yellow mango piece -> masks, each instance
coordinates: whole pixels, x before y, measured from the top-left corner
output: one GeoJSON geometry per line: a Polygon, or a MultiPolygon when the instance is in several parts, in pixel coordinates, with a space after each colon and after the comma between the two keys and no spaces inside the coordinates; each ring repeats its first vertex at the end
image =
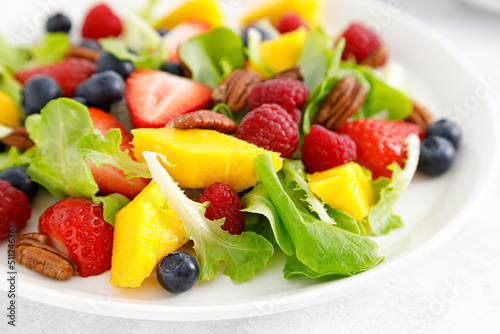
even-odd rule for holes
{"type": "Polygon", "coordinates": [[[169,174],[181,187],[202,189],[207,187],[216,182],[221,182],[227,184],[238,192],[255,185],[256,181],[253,175],[253,160],[256,155],[267,152],[271,154],[275,170],[278,171],[282,166],[282,160],[279,153],[271,152],[231,136],[211,130],[192,129],[182,130],[171,128],[162,128],[158,129],[132,129],[133,136],[134,154],[138,161],[144,161],[142,151],[151,151],[165,155],[172,167],[165,167],[169,174]]]}
{"type": "Polygon", "coordinates": [[[206,22],[208,24],[213,27],[221,26],[223,21],[223,16],[216,2],[212,0],[193,0],[182,5],[175,10],[164,17],[155,24],[155,29],[164,28],[171,29],[177,25],[185,21],[194,19],[206,22]]]}
{"type": "Polygon", "coordinates": [[[374,193],[369,181],[362,169],[357,163],[352,162],[321,172],[307,175],[310,188],[319,198],[331,207],[346,212],[358,220],[367,216],[371,207],[374,203],[374,193]]]}
{"type": "Polygon", "coordinates": [[[164,256],[176,250],[185,243],[185,226],[172,209],[163,209],[163,200],[158,186],[153,180],[137,197],[115,215],[111,272],[110,284],[114,286],[129,287],[139,287],[145,278],[149,277],[157,264],[164,256]]]}
{"type": "Polygon", "coordinates": [[[18,108],[15,103],[9,95],[1,91],[0,92],[0,125],[11,127],[21,126],[21,121],[19,113],[18,108]]]}
{"type": "Polygon", "coordinates": [[[296,65],[303,47],[307,34],[307,29],[303,27],[291,32],[283,34],[276,38],[268,41],[261,42],[259,46],[259,52],[265,65],[274,73],[280,72],[293,66],[296,65]]]}
{"type": "Polygon", "coordinates": [[[267,1],[253,10],[249,11],[246,15],[242,17],[241,22],[245,25],[250,24],[251,22],[259,20],[263,18],[268,18],[273,25],[277,24],[283,14],[292,11],[296,12],[301,15],[304,20],[312,27],[318,26],[321,22],[324,4],[323,0],[270,0],[272,1],[267,1]]]}

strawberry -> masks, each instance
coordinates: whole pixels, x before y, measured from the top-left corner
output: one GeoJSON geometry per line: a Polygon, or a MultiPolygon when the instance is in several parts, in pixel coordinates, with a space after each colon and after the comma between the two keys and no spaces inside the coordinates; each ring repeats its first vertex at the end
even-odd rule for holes
{"type": "Polygon", "coordinates": [[[207,86],[189,79],[170,74],[165,72],[154,70],[135,70],[128,78],[126,82],[126,92],[125,97],[128,105],[132,123],[135,128],[156,128],[163,127],[171,119],[177,116],[202,109],[211,101],[211,89],[207,86]]]}
{"type": "Polygon", "coordinates": [[[412,133],[418,135],[422,140],[423,136],[423,132],[421,128],[411,123],[400,121],[390,121],[370,119],[359,119],[345,124],[339,128],[338,133],[348,135],[356,142],[357,150],[357,162],[367,168],[371,170],[374,179],[381,177],[391,177],[392,173],[387,167],[396,161],[402,168],[404,166],[406,155],[403,145],[403,140],[412,133]]]}
{"type": "Polygon", "coordinates": [[[4,239],[12,233],[17,234],[25,227],[27,222],[31,215],[31,209],[29,205],[29,201],[25,193],[13,187],[9,182],[0,179],[0,240],[4,239]]]}
{"type": "MultiPolygon", "coordinates": [[[[87,159],[87,163],[91,170],[93,176],[99,187],[99,192],[102,194],[119,193],[131,199],[138,195],[142,190],[150,181],[149,179],[139,178],[126,179],[126,175],[119,168],[109,165],[102,165],[98,168],[87,159]]],[[[113,116],[99,109],[91,107],[89,111],[93,123],[94,129],[100,130],[104,135],[111,129],[116,128],[121,131],[122,139],[120,147],[121,151],[129,150],[129,155],[135,160],[132,153],[133,145],[130,143],[132,139],[122,124],[117,121],[113,116]]]]}
{"type": "Polygon", "coordinates": [[[178,48],[186,41],[191,38],[202,34],[208,32],[212,27],[206,23],[202,21],[196,20],[188,20],[176,26],[166,34],[163,38],[163,46],[164,50],[168,52],[169,60],[179,60],[178,53],[178,48]]]}
{"type": "Polygon", "coordinates": [[[111,37],[111,36],[115,37],[120,35],[122,31],[122,24],[118,16],[105,4],[98,4],[89,11],[85,19],[82,30],[82,37],[89,39],[95,39],[111,37]]]}
{"type": "Polygon", "coordinates": [[[73,97],[76,89],[80,83],[87,79],[95,72],[96,68],[95,64],[85,59],[75,58],[70,58],[54,64],[39,67],[35,67],[23,69],[15,73],[15,78],[23,84],[24,84],[31,78],[37,75],[45,75],[50,77],[56,81],[61,89],[63,96],[68,97],[73,97]]]}
{"type": "Polygon", "coordinates": [[[50,245],[69,256],[76,263],[78,272],[81,277],[86,277],[98,275],[110,269],[113,239],[113,227],[103,219],[103,209],[102,205],[94,204],[91,199],[72,197],[61,200],[47,209],[39,218],[39,231],[48,236],[50,245]]]}

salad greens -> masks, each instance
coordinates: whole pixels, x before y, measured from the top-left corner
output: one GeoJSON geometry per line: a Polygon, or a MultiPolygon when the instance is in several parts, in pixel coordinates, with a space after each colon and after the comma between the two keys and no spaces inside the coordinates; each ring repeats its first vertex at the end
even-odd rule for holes
{"type": "Polygon", "coordinates": [[[180,46],[179,56],[191,72],[194,80],[215,88],[228,73],[243,66],[245,59],[243,51],[243,44],[240,37],[231,30],[227,28],[216,28],[209,32],[193,38],[192,38],[180,46]]]}
{"type": "Polygon", "coordinates": [[[51,64],[59,61],[63,59],[66,53],[70,47],[70,41],[67,33],[59,32],[54,32],[52,33],[47,33],[41,43],[31,49],[30,51],[32,58],[29,64],[34,66],[45,65],[51,64]]]}
{"type": "Polygon", "coordinates": [[[391,179],[385,177],[381,177],[371,183],[376,195],[376,200],[369,213],[367,221],[370,227],[372,234],[377,235],[383,235],[388,233],[393,228],[402,226],[402,222],[400,217],[393,214],[393,206],[395,202],[409,185],[416,171],[419,159],[420,149],[420,139],[415,135],[411,135],[405,140],[408,159],[403,170],[396,162],[387,168],[393,171],[391,179]]]}
{"type": "Polygon", "coordinates": [[[0,66],[8,68],[11,71],[15,71],[27,65],[29,61],[29,53],[27,49],[16,48],[12,47],[5,42],[1,36],[0,39],[0,66]]]}
{"type": "Polygon", "coordinates": [[[17,81],[6,67],[0,64],[0,90],[10,96],[14,102],[18,107],[20,114],[24,117],[21,110],[22,100],[22,85],[17,81]]]}
{"type": "Polygon", "coordinates": [[[137,55],[130,50],[127,46],[124,41],[112,38],[107,38],[105,39],[100,39],[99,42],[103,50],[111,54],[120,60],[125,61],[129,61],[133,63],[136,68],[154,69],[158,69],[161,65],[165,57],[162,46],[157,45],[152,53],[149,52],[137,55]]]}
{"type": "Polygon", "coordinates": [[[256,268],[264,268],[274,251],[272,244],[263,237],[252,232],[244,232],[240,235],[232,235],[220,228],[225,219],[210,222],[204,215],[208,203],[200,204],[189,199],[172,179],[158,159],[161,158],[166,163],[166,158],[162,155],[150,152],[143,152],[144,156],[150,169],[153,179],[158,185],[165,201],[183,222],[186,228],[188,238],[194,241],[194,246],[200,265],[200,281],[215,277],[220,265],[220,261],[226,262],[224,273],[236,282],[241,282],[254,276],[256,268]]]}

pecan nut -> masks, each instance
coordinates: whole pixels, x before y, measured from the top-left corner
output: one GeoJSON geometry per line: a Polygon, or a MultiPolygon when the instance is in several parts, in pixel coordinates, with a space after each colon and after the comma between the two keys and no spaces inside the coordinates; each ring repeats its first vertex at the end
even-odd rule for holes
{"type": "Polygon", "coordinates": [[[76,264],[65,254],[48,245],[47,242],[47,236],[39,233],[29,233],[27,234],[16,236],[16,261],[21,264],[46,276],[59,279],[65,279],[76,274],[77,274],[76,264]]]}
{"type": "Polygon", "coordinates": [[[234,71],[219,84],[214,90],[212,94],[212,98],[215,103],[225,103],[234,112],[240,111],[246,107],[248,98],[253,87],[261,82],[262,80],[261,76],[257,73],[251,70],[245,69],[239,69],[234,71]]]}
{"type": "Polygon", "coordinates": [[[411,114],[406,118],[406,121],[413,123],[419,126],[425,131],[428,125],[429,125],[434,122],[434,118],[432,115],[428,110],[428,109],[419,103],[413,100],[412,102],[413,106],[413,110],[411,114]]]}
{"type": "Polygon", "coordinates": [[[354,76],[348,75],[336,82],[321,104],[318,111],[313,119],[313,124],[321,124],[326,128],[332,130],[336,130],[343,124],[361,108],[367,96],[367,89],[361,84],[359,84],[354,76]]]}
{"type": "Polygon", "coordinates": [[[369,66],[373,68],[375,68],[383,65],[386,61],[387,54],[386,49],[382,46],[380,46],[377,48],[368,55],[361,63],[363,65],[369,66]]]}
{"type": "Polygon", "coordinates": [[[12,146],[22,151],[24,151],[34,146],[34,144],[29,137],[28,133],[24,127],[12,127],[13,133],[1,139],[0,138],[0,142],[7,146],[12,146]]]}
{"type": "Polygon", "coordinates": [[[272,79],[281,78],[288,78],[297,80],[302,81],[304,80],[303,76],[300,71],[300,67],[298,66],[293,66],[281,72],[277,73],[273,75],[272,79]]]}
{"type": "Polygon", "coordinates": [[[97,60],[99,56],[99,52],[86,47],[78,46],[71,46],[65,55],[65,58],[80,58],[89,60],[89,61],[93,62],[97,61],[97,60]]]}
{"type": "Polygon", "coordinates": [[[208,110],[201,110],[195,112],[184,114],[176,117],[172,119],[167,123],[166,127],[171,127],[179,129],[208,129],[217,131],[222,133],[229,134],[235,133],[237,128],[237,124],[227,116],[208,110]]]}

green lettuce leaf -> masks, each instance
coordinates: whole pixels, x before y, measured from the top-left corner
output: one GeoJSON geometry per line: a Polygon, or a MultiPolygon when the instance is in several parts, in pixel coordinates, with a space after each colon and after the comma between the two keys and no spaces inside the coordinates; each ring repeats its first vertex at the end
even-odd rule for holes
{"type": "Polygon", "coordinates": [[[154,29],[152,25],[136,14],[132,12],[124,12],[123,17],[124,27],[121,36],[127,47],[142,54],[147,54],[153,49],[162,49],[163,44],[160,34],[154,29]]]}
{"type": "Polygon", "coordinates": [[[15,71],[26,66],[29,61],[29,53],[26,49],[15,48],[8,45],[0,36],[0,65],[6,67],[11,71],[15,71]]]}
{"type": "Polygon", "coordinates": [[[115,193],[105,196],[94,196],[92,201],[96,204],[103,204],[103,219],[114,227],[114,221],[116,213],[129,203],[130,201],[128,198],[120,194],[115,193]]]}
{"type": "Polygon", "coordinates": [[[194,246],[200,265],[200,280],[209,279],[216,276],[221,260],[226,263],[224,274],[229,276],[233,281],[240,282],[254,276],[256,268],[264,268],[269,258],[273,255],[274,249],[271,243],[263,237],[253,232],[244,232],[240,235],[232,235],[220,228],[225,219],[210,222],[204,215],[207,203],[201,204],[189,199],[171,178],[158,159],[160,156],[166,164],[166,158],[162,155],[150,152],[143,153],[154,180],[158,185],[165,201],[183,222],[186,228],[187,237],[194,241],[194,246]]]}
{"type": "Polygon", "coordinates": [[[181,45],[179,55],[184,64],[188,67],[193,76],[193,80],[200,82],[214,88],[223,80],[223,74],[228,72],[230,66],[231,71],[241,68],[244,64],[245,58],[243,51],[243,44],[241,38],[228,28],[216,28],[209,32],[193,38],[181,45]],[[225,70],[222,69],[224,64],[225,70]]]}
{"type": "Polygon", "coordinates": [[[31,158],[33,158],[36,153],[35,146],[29,149],[24,152],[19,151],[16,147],[11,147],[8,152],[0,153],[0,172],[8,168],[13,167],[27,167],[31,158]]]}
{"type": "Polygon", "coordinates": [[[122,151],[120,150],[121,138],[121,133],[119,129],[112,129],[104,136],[99,130],[95,130],[91,133],[84,136],[79,140],[76,146],[78,153],[89,159],[95,166],[99,167],[102,165],[110,165],[116,167],[121,170],[127,175],[127,179],[138,177],[151,178],[151,175],[146,164],[135,161],[129,156],[129,150],[122,151]]]}
{"type": "Polygon", "coordinates": [[[139,55],[132,53],[124,42],[120,40],[112,38],[107,38],[105,39],[100,39],[99,41],[101,46],[103,50],[111,54],[120,60],[125,61],[129,61],[133,63],[136,68],[154,69],[158,69],[162,64],[165,58],[162,46],[160,45],[155,46],[152,52],[140,53],[139,55]]]}
{"type": "Polygon", "coordinates": [[[365,236],[365,231],[360,226],[356,219],[347,213],[343,211],[337,209],[333,209],[329,206],[326,205],[326,211],[329,216],[335,221],[337,227],[355,234],[361,235],[365,236]]]}
{"type": "Polygon", "coordinates": [[[320,220],[314,216],[302,205],[301,200],[297,199],[293,189],[289,189],[282,177],[278,176],[273,169],[271,156],[267,153],[258,155],[254,161],[254,169],[257,176],[272,202],[284,226],[290,237],[295,249],[295,258],[305,266],[319,275],[333,275],[350,276],[370,268],[381,260],[377,258],[378,248],[377,244],[367,238],[341,229],[320,220]]]}
{"type": "Polygon", "coordinates": [[[266,75],[267,77],[271,76],[272,72],[267,66],[264,62],[262,58],[259,50],[259,46],[262,41],[262,37],[260,33],[256,29],[251,27],[248,31],[248,47],[245,48],[245,53],[250,61],[255,64],[259,66],[266,75]]]}
{"type": "Polygon", "coordinates": [[[411,135],[405,140],[408,159],[403,170],[396,162],[387,168],[393,170],[392,178],[381,177],[372,182],[376,197],[375,204],[371,208],[367,220],[373,235],[384,235],[389,233],[392,228],[399,227],[403,225],[401,218],[393,213],[393,206],[396,201],[406,189],[409,185],[416,171],[418,165],[420,150],[420,139],[415,135],[411,135]]]}
{"type": "Polygon", "coordinates": [[[66,53],[70,47],[70,41],[67,33],[60,32],[56,32],[54,33],[47,33],[45,37],[41,43],[34,47],[30,50],[32,58],[29,65],[37,66],[42,65],[46,65],[54,63],[59,61],[63,59],[66,53]]]}
{"type": "Polygon", "coordinates": [[[70,99],[62,98],[50,102],[42,109],[41,114],[30,115],[26,120],[26,128],[36,146],[36,154],[30,161],[27,172],[33,180],[46,188],[55,197],[75,196],[91,198],[98,191],[98,187],[83,156],[78,153],[76,146],[81,137],[92,131],[92,122],[86,107],[70,99]]]}
{"type": "MultiPolygon", "coordinates": [[[[19,110],[21,110],[22,100],[22,86],[13,76],[8,69],[4,66],[0,65],[0,91],[2,91],[11,97],[18,107],[19,110]]],[[[23,119],[24,115],[20,112],[23,119]]]]}

